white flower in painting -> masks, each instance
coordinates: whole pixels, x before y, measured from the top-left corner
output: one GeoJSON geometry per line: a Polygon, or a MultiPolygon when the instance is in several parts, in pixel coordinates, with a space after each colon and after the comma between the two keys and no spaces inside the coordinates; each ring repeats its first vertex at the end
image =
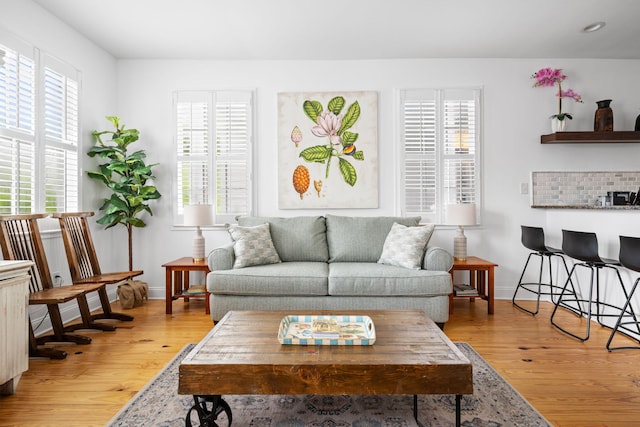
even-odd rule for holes
{"type": "Polygon", "coordinates": [[[342,115],[336,115],[330,111],[323,111],[317,119],[317,125],[312,127],[311,132],[316,136],[321,137],[328,136],[332,145],[342,145],[342,136],[336,135],[342,124],[342,115]]]}

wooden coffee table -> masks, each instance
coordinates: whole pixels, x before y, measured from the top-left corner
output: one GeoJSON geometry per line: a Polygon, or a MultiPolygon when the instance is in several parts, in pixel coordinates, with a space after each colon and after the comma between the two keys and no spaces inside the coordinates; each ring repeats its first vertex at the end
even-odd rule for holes
{"type": "Polygon", "coordinates": [[[414,395],[414,416],[420,426],[417,415],[417,394],[456,394],[456,425],[460,427],[460,395],[473,393],[472,366],[469,361],[426,314],[419,310],[377,311],[294,311],[289,312],[279,311],[232,311],[226,314],[203,340],[192,350],[179,367],[179,394],[193,395],[201,425],[214,426],[217,415],[224,411],[231,419],[231,410],[221,396],[236,394],[294,395],[301,394],[363,394],[414,395]],[[368,346],[309,346],[280,344],[277,338],[279,325],[283,317],[292,314],[358,314],[370,316],[377,332],[375,344],[368,346]],[[208,409],[207,402],[213,407],[208,409]]]}

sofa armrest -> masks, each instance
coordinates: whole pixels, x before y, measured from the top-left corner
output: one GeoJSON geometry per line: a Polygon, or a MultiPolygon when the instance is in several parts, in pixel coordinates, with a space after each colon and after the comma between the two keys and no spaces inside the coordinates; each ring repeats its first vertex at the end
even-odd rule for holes
{"type": "Polygon", "coordinates": [[[233,243],[232,243],[225,246],[219,247],[213,250],[209,253],[208,260],[208,266],[211,271],[218,270],[229,270],[233,268],[235,257],[233,246],[233,243]]]}
{"type": "Polygon", "coordinates": [[[428,246],[425,253],[423,264],[423,270],[450,271],[453,265],[453,256],[449,252],[442,248],[434,246],[428,246]]]}

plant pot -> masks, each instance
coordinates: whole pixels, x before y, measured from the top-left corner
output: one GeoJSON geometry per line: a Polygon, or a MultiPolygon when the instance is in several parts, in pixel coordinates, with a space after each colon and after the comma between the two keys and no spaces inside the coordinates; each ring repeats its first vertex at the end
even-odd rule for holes
{"type": "Polygon", "coordinates": [[[560,120],[554,117],[555,118],[551,118],[551,132],[553,133],[566,131],[565,130],[568,119],[566,117],[564,120],[560,120]]]}

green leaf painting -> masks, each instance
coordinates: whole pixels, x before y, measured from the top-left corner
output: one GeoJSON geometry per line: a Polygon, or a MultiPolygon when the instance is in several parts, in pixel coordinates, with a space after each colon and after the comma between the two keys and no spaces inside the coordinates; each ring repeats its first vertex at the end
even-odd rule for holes
{"type": "Polygon", "coordinates": [[[364,153],[356,150],[355,143],[358,139],[359,133],[347,130],[353,127],[359,119],[361,111],[358,101],[351,103],[344,115],[341,114],[346,104],[344,96],[334,96],[327,104],[326,111],[318,100],[304,100],[303,105],[303,111],[316,125],[311,128],[311,132],[314,136],[327,139],[326,145],[312,146],[301,151],[299,156],[307,162],[326,163],[325,177],[329,178],[332,157],[338,157],[338,163],[340,171],[345,182],[352,187],[357,183],[357,174],[355,168],[345,157],[351,157],[357,160],[364,160],[364,153]]]}
{"type": "Polygon", "coordinates": [[[354,166],[348,161],[342,158],[339,158],[339,167],[345,182],[351,186],[354,186],[357,180],[357,174],[354,166]]]}
{"type": "Polygon", "coordinates": [[[308,100],[303,103],[303,108],[306,115],[315,123],[317,122],[317,118],[322,112],[322,106],[320,102],[316,101],[310,101],[308,100]]]}

